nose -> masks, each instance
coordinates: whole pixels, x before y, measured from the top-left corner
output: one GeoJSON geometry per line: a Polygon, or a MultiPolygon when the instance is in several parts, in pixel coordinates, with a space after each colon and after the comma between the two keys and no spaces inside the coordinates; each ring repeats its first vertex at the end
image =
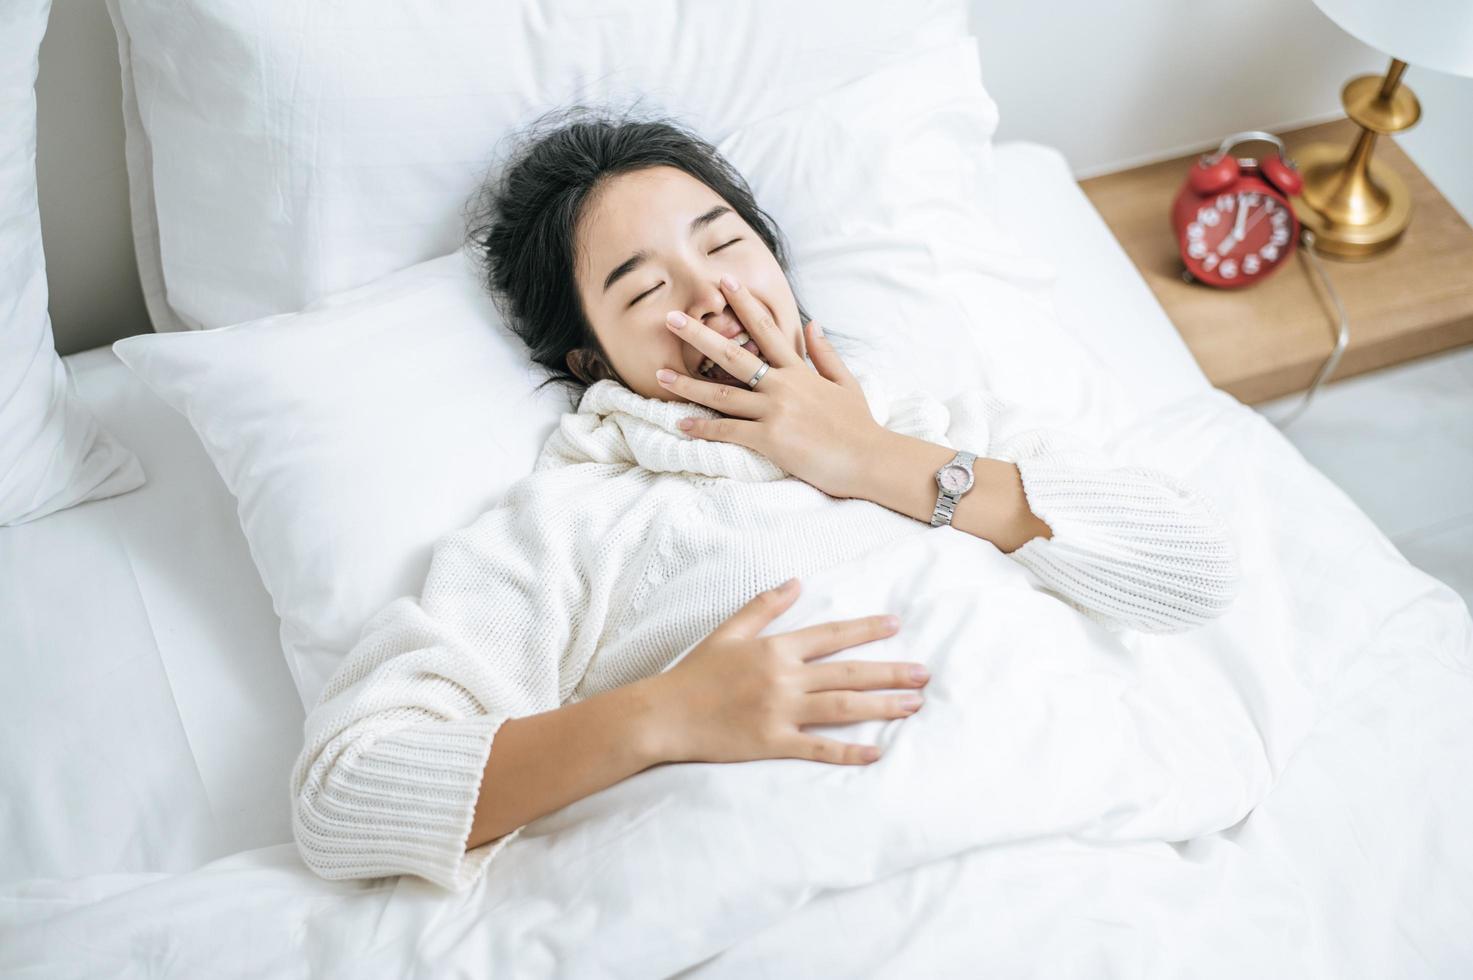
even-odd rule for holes
{"type": "Polygon", "coordinates": [[[713,281],[703,284],[692,297],[692,310],[689,315],[699,319],[707,326],[729,339],[739,334],[742,328],[737,318],[730,312],[725,296],[718,282],[713,281]]]}

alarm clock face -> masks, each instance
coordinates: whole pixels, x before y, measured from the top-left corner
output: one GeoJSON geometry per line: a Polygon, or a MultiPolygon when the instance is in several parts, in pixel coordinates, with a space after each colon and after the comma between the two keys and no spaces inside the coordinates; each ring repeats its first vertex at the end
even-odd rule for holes
{"type": "Polygon", "coordinates": [[[1228,190],[1206,197],[1184,194],[1176,219],[1182,225],[1181,252],[1188,269],[1197,278],[1211,285],[1231,287],[1248,285],[1264,278],[1292,253],[1297,232],[1297,222],[1290,205],[1258,179],[1245,177],[1228,190]]]}

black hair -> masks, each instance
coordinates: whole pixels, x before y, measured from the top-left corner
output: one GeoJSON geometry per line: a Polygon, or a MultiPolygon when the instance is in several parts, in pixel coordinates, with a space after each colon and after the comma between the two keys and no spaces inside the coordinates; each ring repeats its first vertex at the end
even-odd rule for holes
{"type": "MultiPolygon", "coordinates": [[[[660,165],[679,168],[725,199],[767,245],[793,287],[787,245],[774,220],[759,207],[747,182],[713,145],[670,119],[575,104],[546,113],[512,136],[506,166],[486,179],[468,206],[468,239],[484,271],[484,282],[506,323],[528,346],[531,358],[552,374],[539,388],[552,383],[565,384],[574,407],[588,385],[604,377],[619,379],[583,308],[575,278],[576,227],[586,205],[603,181],[620,174],[660,165]],[[574,362],[585,370],[570,371],[567,356],[575,350],[574,362]]],[[[804,325],[810,318],[799,299],[797,308],[804,325]]],[[[825,329],[826,337],[843,338],[825,329]]]]}

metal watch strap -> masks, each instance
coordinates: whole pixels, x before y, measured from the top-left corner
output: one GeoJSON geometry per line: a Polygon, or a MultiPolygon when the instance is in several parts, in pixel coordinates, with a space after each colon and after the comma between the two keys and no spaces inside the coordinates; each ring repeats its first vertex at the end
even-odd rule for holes
{"type": "MultiPolygon", "coordinates": [[[[938,483],[938,496],[930,524],[931,528],[951,524],[956,506],[961,497],[971,490],[972,486],[954,495],[942,489],[938,483]]],[[[974,453],[960,451],[941,468],[944,469],[955,464],[960,464],[971,469],[977,457],[974,453]]]]}

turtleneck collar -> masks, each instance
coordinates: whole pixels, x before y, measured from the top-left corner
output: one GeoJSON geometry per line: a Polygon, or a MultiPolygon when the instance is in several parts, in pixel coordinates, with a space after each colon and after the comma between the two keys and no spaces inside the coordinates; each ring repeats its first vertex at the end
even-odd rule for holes
{"type": "MultiPolygon", "coordinates": [[[[781,480],[791,475],[763,454],[737,444],[692,437],[678,428],[678,420],[685,417],[714,419],[724,417],[714,409],[696,403],[661,400],[640,395],[613,379],[602,379],[586,388],[576,412],[565,413],[544,445],[534,469],[538,471],[591,462],[639,466],[655,472],[682,472],[754,482],[781,480]]],[[[851,368],[863,391],[873,418],[886,428],[949,446],[945,436],[949,413],[942,404],[929,394],[915,393],[898,398],[874,371],[851,368]]]]}

